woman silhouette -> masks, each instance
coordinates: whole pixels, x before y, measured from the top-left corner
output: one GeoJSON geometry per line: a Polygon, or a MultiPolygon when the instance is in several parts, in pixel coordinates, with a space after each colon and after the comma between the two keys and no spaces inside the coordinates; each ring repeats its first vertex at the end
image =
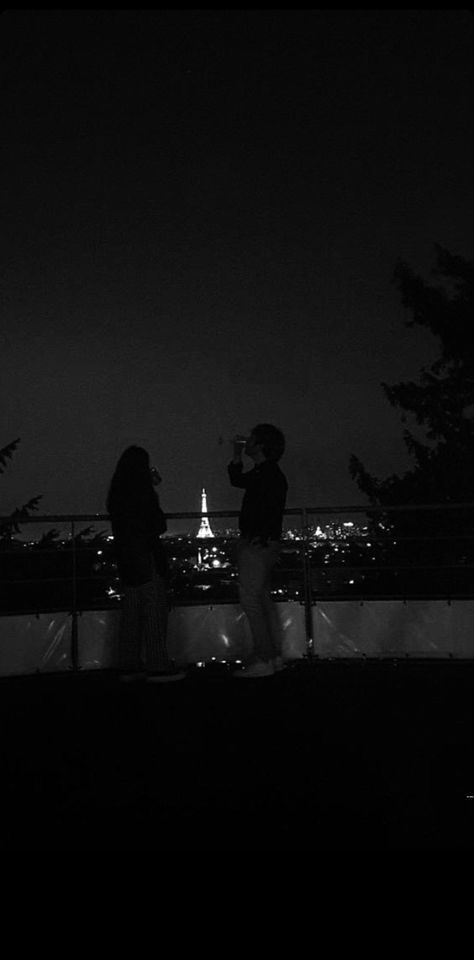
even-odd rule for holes
{"type": "Polygon", "coordinates": [[[167,530],[166,520],[154,488],[161,480],[157,470],[150,467],[149,453],[140,446],[128,446],[119,459],[112,478],[107,498],[107,510],[110,516],[114,542],[114,549],[123,592],[119,639],[119,666],[123,679],[131,679],[139,674],[143,663],[148,680],[167,680],[180,679],[185,675],[177,671],[168,656],[166,641],[168,612],[166,589],[166,556],[159,536],[167,530]]]}

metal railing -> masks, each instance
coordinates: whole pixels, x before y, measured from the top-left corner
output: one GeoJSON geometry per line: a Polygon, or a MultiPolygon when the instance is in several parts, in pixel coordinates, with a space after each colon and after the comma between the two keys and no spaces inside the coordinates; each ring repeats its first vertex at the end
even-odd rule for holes
{"type": "MultiPolygon", "coordinates": [[[[285,521],[293,519],[297,533],[283,537],[281,557],[277,572],[280,583],[288,582],[290,572],[295,582],[292,594],[287,590],[285,599],[293,599],[303,605],[306,642],[309,657],[313,650],[312,608],[319,600],[416,599],[428,596],[448,599],[474,597],[474,503],[384,506],[380,507],[349,505],[334,507],[321,506],[289,509],[284,512],[285,521]],[[362,533],[352,521],[339,525],[357,529],[338,539],[337,533],[318,535],[323,518],[364,515],[368,522],[362,533]],[[332,547],[332,558],[321,560],[325,544],[332,547]],[[367,546],[376,551],[367,562],[363,562],[367,546]],[[285,556],[292,556],[293,566],[285,568],[285,556]],[[335,558],[338,542],[343,546],[341,558],[335,558]],[[358,580],[346,580],[352,573],[358,580]]],[[[53,514],[36,516],[0,518],[0,615],[67,610],[72,616],[72,665],[78,662],[78,616],[83,610],[115,608],[120,602],[120,592],[87,599],[87,586],[110,582],[111,569],[105,575],[93,569],[92,554],[102,554],[97,545],[104,544],[103,531],[86,542],[83,535],[94,529],[78,530],[81,525],[110,523],[108,514],[53,514]],[[13,538],[22,525],[59,524],[69,530],[67,539],[51,547],[52,537],[42,549],[34,540],[26,544],[13,538]],[[52,577],[24,576],[38,566],[37,557],[50,558],[52,577]],[[40,593],[45,594],[47,584],[63,591],[57,606],[50,600],[46,607],[42,605],[40,593]],[[15,586],[22,589],[22,602],[15,601],[15,586]],[[19,577],[11,576],[15,569],[24,573],[19,577]],[[9,605],[5,587],[14,600],[9,605]],[[58,574],[58,562],[63,571],[58,574]]],[[[172,605],[238,602],[235,580],[228,597],[203,594],[188,598],[170,590],[172,605]]],[[[167,521],[200,521],[201,511],[166,513],[167,521]]],[[[209,520],[238,518],[240,511],[211,511],[206,514],[209,520]]],[[[178,532],[174,536],[203,546],[211,540],[196,539],[196,534],[178,532]]],[[[214,544],[220,541],[231,542],[233,538],[227,535],[211,539],[214,544]]],[[[274,598],[281,599],[286,590],[279,589],[274,598]]]]}

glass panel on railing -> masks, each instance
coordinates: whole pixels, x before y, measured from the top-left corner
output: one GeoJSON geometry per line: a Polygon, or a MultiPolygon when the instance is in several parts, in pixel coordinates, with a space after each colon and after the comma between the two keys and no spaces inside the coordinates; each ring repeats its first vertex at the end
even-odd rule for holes
{"type": "Polygon", "coordinates": [[[166,558],[168,586],[171,603],[194,603],[205,602],[234,603],[238,601],[236,546],[239,537],[238,518],[231,515],[213,516],[208,514],[205,500],[201,512],[183,521],[172,517],[168,517],[168,531],[161,539],[166,558]]]}
{"type": "MultiPolygon", "coordinates": [[[[474,526],[472,508],[428,507],[379,508],[292,510],[285,514],[279,560],[272,577],[272,597],[280,601],[313,602],[324,597],[330,599],[444,597],[468,597],[473,595],[474,526]]],[[[99,515],[72,520],[66,516],[42,521],[14,520],[3,525],[0,531],[0,613],[89,610],[118,606],[122,596],[110,523],[99,515]]],[[[237,511],[216,516],[204,503],[200,512],[168,516],[168,529],[161,539],[163,562],[166,566],[170,604],[238,603],[237,548],[239,537],[237,511]]]]}
{"type": "Polygon", "coordinates": [[[332,597],[356,597],[364,588],[366,575],[365,569],[371,549],[372,540],[368,535],[368,522],[366,514],[341,511],[335,512],[331,507],[315,512],[307,511],[308,558],[310,590],[313,599],[323,596],[332,597]]]}
{"type": "Polygon", "coordinates": [[[272,595],[274,600],[285,601],[290,600],[303,602],[305,593],[304,582],[305,545],[302,512],[293,511],[283,516],[283,528],[279,559],[272,576],[272,595]]]}
{"type": "Polygon", "coordinates": [[[400,508],[370,508],[356,512],[327,510],[308,514],[309,560],[312,598],[398,598],[448,596],[457,597],[473,595],[473,548],[472,511],[452,509],[448,506],[400,508]]]}
{"type": "Polygon", "coordinates": [[[21,520],[10,527],[4,527],[0,542],[0,613],[38,612],[92,608],[107,604],[118,584],[109,521],[71,521],[62,516],[57,522],[21,520]]]}
{"type": "Polygon", "coordinates": [[[69,537],[66,547],[75,554],[74,561],[76,576],[76,609],[83,610],[102,609],[106,606],[115,606],[120,602],[122,594],[116,563],[113,535],[110,522],[106,519],[95,522],[74,522],[74,534],[69,537]]]}
{"type": "Polygon", "coordinates": [[[65,610],[64,598],[71,599],[71,584],[72,570],[70,558],[60,555],[61,531],[58,527],[50,523],[29,523],[22,519],[17,518],[3,525],[0,532],[0,613],[37,612],[44,610],[65,610]]]}

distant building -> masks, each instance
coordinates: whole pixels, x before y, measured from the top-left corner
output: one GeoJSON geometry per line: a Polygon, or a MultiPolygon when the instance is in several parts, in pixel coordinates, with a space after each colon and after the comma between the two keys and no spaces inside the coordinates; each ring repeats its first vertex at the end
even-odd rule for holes
{"type": "Polygon", "coordinates": [[[211,529],[207,515],[207,498],[205,489],[203,487],[201,495],[201,522],[197,537],[200,538],[213,538],[214,534],[211,529]]]}

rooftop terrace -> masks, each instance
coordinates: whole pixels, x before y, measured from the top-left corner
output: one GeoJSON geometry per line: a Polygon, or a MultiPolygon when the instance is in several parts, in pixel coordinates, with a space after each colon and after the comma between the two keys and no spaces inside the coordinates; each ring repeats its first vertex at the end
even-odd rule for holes
{"type": "Polygon", "coordinates": [[[474,799],[472,724],[472,662],[438,661],[338,661],[298,662],[273,678],[239,684],[224,666],[210,665],[204,670],[190,669],[187,679],[169,685],[121,684],[111,670],[0,679],[0,735],[2,755],[2,849],[6,851],[179,851],[446,850],[472,849],[474,799]]]}

